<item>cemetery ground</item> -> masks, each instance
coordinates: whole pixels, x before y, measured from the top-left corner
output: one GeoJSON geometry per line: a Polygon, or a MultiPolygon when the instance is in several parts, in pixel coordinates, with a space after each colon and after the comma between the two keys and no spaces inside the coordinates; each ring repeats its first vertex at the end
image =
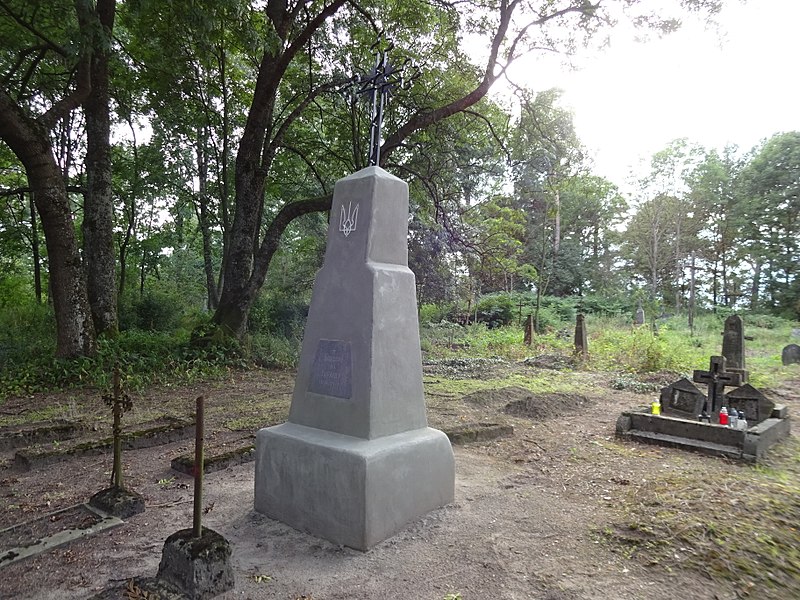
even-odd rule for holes
{"type": "MultiPolygon", "coordinates": [[[[206,454],[231,459],[205,478],[203,523],[232,541],[236,588],[220,598],[343,599],[403,598],[408,599],[671,599],[798,598],[800,591],[800,444],[795,434],[772,450],[763,464],[755,465],[616,439],[615,422],[621,411],[649,403],[678,374],[665,371],[636,376],[572,365],[569,356],[546,355],[534,360],[458,357],[426,363],[424,378],[430,425],[463,437],[456,445],[456,501],[410,524],[400,533],[363,554],[312,537],[253,512],[253,467],[247,449],[257,428],[286,420],[295,372],[283,370],[232,371],[226,379],[187,387],[153,387],[132,395],[135,408],[124,416],[124,426],[190,417],[196,395],[206,397],[206,454]],[[505,431],[486,424],[512,425],[513,435],[465,442],[469,435],[505,431]]],[[[125,486],[144,495],[146,510],[123,524],[0,568],[0,598],[87,598],[113,583],[131,580],[129,598],[137,598],[135,578],[155,576],[166,536],[191,525],[192,478],[171,468],[171,460],[193,451],[192,437],[166,438],[153,446],[123,452],[125,486]]],[[[22,448],[0,450],[0,530],[42,517],[30,532],[0,535],[0,554],[21,543],[20,538],[50,535],[55,529],[79,526],[85,515],[52,514],[81,502],[109,484],[112,461],[110,451],[70,456],[69,451],[23,471],[14,456],[22,448]]],[[[72,391],[8,399],[0,408],[4,432],[14,425],[66,419],[98,437],[110,429],[108,410],[97,391],[72,391]]],[[[800,369],[794,365],[782,369],[766,393],[800,415],[800,369]]],[[[50,440],[31,441],[29,450],[80,448],[62,432],[50,440]]]]}

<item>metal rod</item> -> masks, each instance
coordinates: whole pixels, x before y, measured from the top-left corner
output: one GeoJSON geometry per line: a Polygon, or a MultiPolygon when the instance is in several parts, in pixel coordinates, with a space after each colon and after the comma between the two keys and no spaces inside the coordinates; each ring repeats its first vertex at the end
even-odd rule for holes
{"type": "Polygon", "coordinates": [[[196,399],[196,430],[195,449],[194,472],[194,500],[193,523],[193,537],[198,538],[202,536],[202,490],[204,466],[203,437],[204,439],[204,400],[202,395],[196,399]]]}

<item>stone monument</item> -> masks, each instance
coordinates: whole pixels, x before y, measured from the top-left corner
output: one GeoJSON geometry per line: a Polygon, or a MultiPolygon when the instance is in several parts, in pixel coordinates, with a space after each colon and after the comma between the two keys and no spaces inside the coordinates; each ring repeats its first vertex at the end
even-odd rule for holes
{"type": "Polygon", "coordinates": [[[645,314],[641,300],[638,303],[637,308],[634,315],[634,326],[640,326],[645,324],[645,314]]]}
{"type": "Polygon", "coordinates": [[[728,371],[741,373],[742,382],[746,383],[749,375],[745,365],[745,346],[743,321],[739,315],[731,315],[725,321],[724,326],[722,346],[722,356],[725,357],[728,371]]]}
{"type": "Polygon", "coordinates": [[[796,344],[789,344],[783,348],[782,353],[782,363],[785,367],[791,364],[800,364],[800,347],[796,344]]]}
{"type": "Polygon", "coordinates": [[[408,184],[374,165],[336,182],[324,262],[315,282],[288,422],[258,431],[256,444],[255,509],[259,512],[334,543],[365,550],[396,533],[408,522],[454,500],[454,456],[446,434],[427,427],[414,277],[407,264],[408,184]]]}

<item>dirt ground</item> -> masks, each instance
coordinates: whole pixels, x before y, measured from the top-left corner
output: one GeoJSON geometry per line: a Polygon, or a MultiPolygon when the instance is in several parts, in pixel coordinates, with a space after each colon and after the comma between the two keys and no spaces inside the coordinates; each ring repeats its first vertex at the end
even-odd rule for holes
{"type": "MultiPolygon", "coordinates": [[[[613,518],[614,508],[632,487],[670,470],[699,473],[714,468],[747,468],[727,461],[671,449],[619,441],[613,435],[619,411],[648,403],[650,397],[609,388],[610,373],[573,372],[580,393],[537,396],[503,379],[510,373],[542,375],[543,371],[520,364],[498,363],[480,373],[482,381],[498,377],[496,388],[464,396],[428,393],[430,426],[444,429],[464,423],[511,423],[516,431],[512,437],[456,447],[456,501],[410,524],[406,529],[365,553],[335,546],[253,512],[253,462],[206,475],[204,525],[222,534],[232,543],[236,588],[219,598],[311,600],[398,598],[428,600],[455,599],[625,600],[738,599],[736,588],[688,570],[649,566],[614,551],[598,532],[613,518]]],[[[190,440],[124,453],[125,484],[145,496],[146,510],[120,526],[0,569],[0,598],[86,598],[116,581],[156,575],[164,539],[176,530],[192,526],[191,478],[171,470],[169,460],[193,448],[190,440]]],[[[232,442],[254,432],[259,425],[284,420],[293,384],[293,373],[264,370],[231,374],[226,381],[190,388],[153,390],[134,396],[134,416],[142,420],[155,414],[188,414],[198,393],[207,397],[208,443],[232,442]]],[[[12,450],[0,454],[0,529],[76,504],[108,485],[111,459],[108,455],[69,459],[52,466],[24,473],[12,470],[12,450]]],[[[65,417],[96,420],[105,413],[98,393],[71,393],[8,401],[0,410],[5,415],[21,414],[46,406],[62,406],[65,417]]],[[[797,415],[799,375],[774,393],[797,415]]],[[[446,375],[426,371],[426,383],[440,380],[446,375]]]]}

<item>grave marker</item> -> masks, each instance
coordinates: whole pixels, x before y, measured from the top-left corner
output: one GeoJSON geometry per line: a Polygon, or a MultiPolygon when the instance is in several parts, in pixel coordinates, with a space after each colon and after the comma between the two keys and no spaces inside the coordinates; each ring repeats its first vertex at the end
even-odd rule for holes
{"type": "Polygon", "coordinates": [[[661,409],[664,414],[695,420],[702,411],[707,400],[705,395],[691,382],[687,378],[683,378],[666,387],[662,388],[660,399],[661,409]]]}
{"type": "Polygon", "coordinates": [[[785,366],[792,364],[800,364],[800,347],[796,344],[789,344],[783,348],[782,353],[782,364],[785,366]]]}
{"type": "Polygon", "coordinates": [[[743,383],[748,380],[748,374],[745,364],[745,342],[743,322],[739,315],[731,315],[725,320],[722,345],[722,355],[725,357],[728,371],[741,373],[743,383]]]}
{"type": "Polygon", "coordinates": [[[708,389],[707,402],[704,404],[703,411],[709,414],[716,414],[721,407],[724,396],[724,391],[725,387],[732,387],[741,385],[741,373],[730,372],[726,370],[726,359],[722,356],[712,356],[710,360],[710,366],[708,371],[695,370],[693,374],[693,381],[697,383],[703,383],[707,385],[708,389]]]}
{"type": "Polygon", "coordinates": [[[525,324],[524,339],[524,343],[529,346],[532,344],[533,330],[533,315],[528,315],[525,324]]]}
{"type": "Polygon", "coordinates": [[[775,407],[774,403],[763,395],[759,390],[748,384],[747,384],[732,391],[725,394],[726,401],[728,407],[744,412],[749,426],[752,426],[770,417],[775,407]]]}
{"type": "Polygon", "coordinates": [[[576,356],[583,358],[588,358],[588,345],[585,321],[585,317],[583,314],[579,313],[576,318],[576,323],[574,340],[575,352],[576,356]]]}
{"type": "Polygon", "coordinates": [[[454,499],[454,457],[446,434],[428,427],[425,409],[414,275],[407,267],[408,184],[373,165],[336,182],[324,263],[315,280],[288,423],[260,430],[256,440],[255,510],[338,544],[365,550],[395,533],[408,522],[454,499]]]}
{"type": "Polygon", "coordinates": [[[645,324],[645,313],[641,301],[639,301],[634,317],[634,325],[639,326],[645,324]]]}

